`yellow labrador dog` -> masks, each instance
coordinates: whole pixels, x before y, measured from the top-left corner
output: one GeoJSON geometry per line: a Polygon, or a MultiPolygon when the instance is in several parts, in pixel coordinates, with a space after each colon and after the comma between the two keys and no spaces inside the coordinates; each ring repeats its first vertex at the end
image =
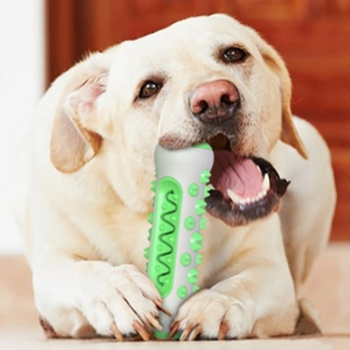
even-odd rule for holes
{"type": "Polygon", "coordinates": [[[183,303],[174,319],[172,333],[182,331],[182,341],[198,338],[224,339],[279,336],[293,333],[299,316],[298,291],[309,272],[315,258],[328,240],[335,201],[335,192],[329,152],[318,132],[305,121],[292,117],[290,109],[291,81],[281,57],[256,32],[224,14],[184,19],[165,29],[137,40],[124,42],[101,53],[92,54],[58,78],[43,97],[23,153],[18,180],[15,206],[33,276],[35,303],[48,336],[65,337],[114,336],[119,340],[135,334],[149,340],[152,328],[161,328],[156,317],[164,311],[159,293],[145,274],[144,250],[147,245],[147,213],[152,210],[150,185],[154,175],[154,151],[157,143],[169,149],[177,149],[208,141],[216,152],[211,181],[212,190],[207,202],[207,225],[199,283],[201,290],[183,303]]]}

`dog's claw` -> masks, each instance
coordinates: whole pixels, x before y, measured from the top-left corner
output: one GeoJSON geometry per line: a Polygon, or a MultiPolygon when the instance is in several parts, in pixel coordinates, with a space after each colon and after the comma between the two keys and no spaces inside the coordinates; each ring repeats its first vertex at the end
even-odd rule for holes
{"type": "Polygon", "coordinates": [[[197,339],[196,338],[202,333],[202,326],[199,324],[197,324],[197,325],[192,331],[188,339],[189,341],[193,341],[197,339]]]}
{"type": "Polygon", "coordinates": [[[40,317],[39,320],[40,324],[44,331],[47,338],[50,339],[59,338],[57,334],[53,328],[44,318],[40,317]]]}
{"type": "Polygon", "coordinates": [[[159,310],[161,311],[170,317],[172,316],[171,312],[170,312],[163,307],[162,305],[162,301],[158,299],[157,299],[155,300],[154,301],[154,302],[156,306],[158,309],[159,310]]]}
{"type": "Polygon", "coordinates": [[[218,337],[218,340],[224,340],[227,334],[228,330],[228,326],[226,322],[224,321],[222,321],[220,325],[218,337]]]}
{"type": "Polygon", "coordinates": [[[115,323],[113,323],[110,329],[111,329],[112,332],[118,342],[123,342],[124,340],[123,334],[121,333],[115,323]]]}
{"type": "Polygon", "coordinates": [[[180,326],[180,322],[178,321],[177,321],[173,323],[170,329],[170,331],[168,337],[169,340],[172,339],[177,332],[180,326]]]}
{"type": "Polygon", "coordinates": [[[187,340],[188,337],[192,331],[192,330],[196,327],[191,324],[187,326],[183,331],[180,338],[180,341],[184,341],[187,340]]]}
{"type": "Polygon", "coordinates": [[[149,341],[150,339],[150,334],[147,330],[144,325],[142,325],[139,321],[135,321],[133,324],[133,327],[135,330],[141,337],[144,341],[149,341]]]}
{"type": "Polygon", "coordinates": [[[202,326],[198,323],[194,325],[191,325],[193,324],[187,326],[184,330],[180,338],[180,341],[192,341],[196,339],[198,335],[202,332],[202,326]]]}
{"type": "Polygon", "coordinates": [[[145,318],[150,325],[152,326],[156,329],[160,331],[163,329],[163,328],[157,319],[153,314],[150,313],[146,315],[145,318]]]}

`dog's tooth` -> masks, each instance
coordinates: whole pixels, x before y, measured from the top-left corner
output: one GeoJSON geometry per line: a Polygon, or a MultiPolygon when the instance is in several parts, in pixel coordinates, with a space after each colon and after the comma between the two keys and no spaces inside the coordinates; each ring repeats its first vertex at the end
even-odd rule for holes
{"type": "Polygon", "coordinates": [[[246,205],[247,204],[251,204],[252,203],[254,199],[252,197],[248,197],[246,198],[242,201],[243,203],[242,204],[246,205]]]}
{"type": "MultiPolygon", "coordinates": [[[[243,198],[241,197],[232,190],[231,189],[227,189],[227,193],[229,197],[235,204],[240,205],[245,205],[254,203],[260,200],[264,197],[266,196],[267,192],[268,189],[264,189],[258,194],[254,197],[249,197],[243,198]]],[[[266,175],[267,177],[267,181],[265,177],[264,180],[265,186],[268,186],[269,189],[269,182],[268,175],[266,175]]]]}
{"type": "Polygon", "coordinates": [[[264,176],[263,182],[262,184],[262,188],[267,191],[268,189],[269,191],[270,185],[270,180],[268,175],[267,172],[264,176]]]}
{"type": "Polygon", "coordinates": [[[227,193],[231,200],[236,204],[243,204],[242,201],[243,199],[232,190],[231,189],[227,189],[227,193]]]}
{"type": "Polygon", "coordinates": [[[253,197],[249,197],[243,198],[230,189],[227,189],[227,193],[229,197],[235,204],[240,205],[246,205],[254,203],[260,200],[264,197],[265,197],[269,188],[270,188],[268,175],[266,174],[263,181],[263,187],[262,191],[260,193],[253,197]],[[268,188],[263,188],[265,187],[267,187],[268,188]]]}
{"type": "Polygon", "coordinates": [[[265,190],[264,188],[258,195],[256,200],[258,200],[256,201],[260,200],[266,196],[267,192],[266,188],[265,190]]]}
{"type": "Polygon", "coordinates": [[[208,186],[211,190],[215,190],[215,189],[213,185],[209,183],[208,185],[207,183],[207,188],[208,186]]]}

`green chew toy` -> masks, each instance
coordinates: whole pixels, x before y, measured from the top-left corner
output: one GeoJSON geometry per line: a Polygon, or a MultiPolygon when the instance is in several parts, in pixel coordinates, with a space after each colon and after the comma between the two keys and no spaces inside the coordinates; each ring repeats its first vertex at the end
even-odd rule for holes
{"type": "Polygon", "coordinates": [[[177,150],[168,150],[158,145],[155,152],[156,174],[156,179],[152,184],[152,189],[155,193],[154,202],[154,211],[149,216],[149,221],[152,225],[149,238],[150,246],[145,252],[145,256],[148,260],[147,267],[147,273],[158,289],[163,299],[163,307],[172,313],[171,317],[162,313],[160,317],[160,322],[163,327],[163,331],[156,331],[155,336],[160,339],[168,339],[171,324],[180,306],[188,297],[199,289],[197,284],[198,278],[197,266],[201,263],[202,256],[199,252],[202,247],[203,236],[200,231],[206,227],[205,219],[201,216],[205,213],[205,199],[209,194],[209,189],[207,185],[214,159],[213,151],[207,143],[183,149],[177,150]]]}

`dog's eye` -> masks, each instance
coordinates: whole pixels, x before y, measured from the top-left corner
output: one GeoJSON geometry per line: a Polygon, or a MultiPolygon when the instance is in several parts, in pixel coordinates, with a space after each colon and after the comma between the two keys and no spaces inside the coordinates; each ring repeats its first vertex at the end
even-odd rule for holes
{"type": "Polygon", "coordinates": [[[139,98],[144,99],[150,98],[152,96],[158,93],[162,86],[162,84],[161,83],[149,80],[150,81],[146,81],[142,86],[139,93],[139,98]]]}
{"type": "Polygon", "coordinates": [[[248,55],[246,51],[240,48],[236,47],[231,47],[222,51],[221,57],[224,63],[235,63],[242,62],[246,59],[248,55]]]}

